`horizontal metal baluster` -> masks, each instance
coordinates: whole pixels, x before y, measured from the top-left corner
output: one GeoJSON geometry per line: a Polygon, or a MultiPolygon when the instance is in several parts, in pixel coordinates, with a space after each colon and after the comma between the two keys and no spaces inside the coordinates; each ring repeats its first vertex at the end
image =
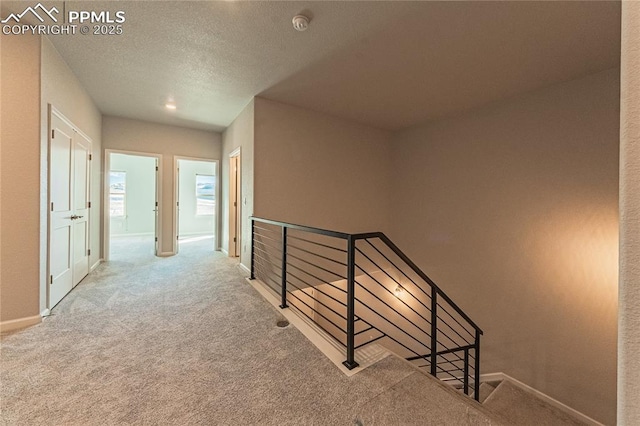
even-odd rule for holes
{"type": "MultiPolygon", "coordinates": [[[[387,307],[393,312],[401,317],[406,321],[415,327],[419,331],[429,337],[429,333],[423,330],[417,325],[407,318],[402,314],[397,311],[387,303],[381,299],[375,294],[364,286],[361,283],[357,282],[360,288],[361,288],[387,307]]],[[[388,322],[392,324],[405,333],[405,334],[410,335],[409,333],[393,323],[388,319],[378,313],[374,309],[370,307],[365,303],[359,300],[360,304],[378,315],[383,317],[388,322]]],[[[419,341],[418,339],[414,337],[415,340],[419,341]]]]}
{"type": "Polygon", "coordinates": [[[338,264],[338,265],[346,267],[348,265],[347,264],[328,257],[315,253],[312,252],[305,249],[300,248],[296,246],[289,244],[289,248],[292,248],[312,255],[338,264]]]}
{"type": "Polygon", "coordinates": [[[335,272],[331,271],[327,269],[314,264],[306,260],[291,254],[289,254],[289,257],[300,261],[304,263],[314,267],[332,275],[333,275],[338,278],[347,280],[347,278],[335,272]]]}
{"type": "MultiPolygon", "coordinates": [[[[393,295],[393,293],[367,271],[359,266],[358,268],[383,288],[389,293],[393,295]]],[[[429,320],[418,313],[415,309],[410,306],[402,299],[397,299],[402,303],[408,308],[412,310],[417,315],[428,323],[430,324],[429,320]]],[[[365,254],[359,251],[364,256],[371,262],[373,266],[379,270],[383,271],[383,268],[373,261],[365,254]]],[[[402,284],[396,280],[387,273],[384,273],[397,285],[402,286],[402,284]]],[[[414,299],[424,306],[424,304],[409,292],[406,292],[411,295],[414,299]]]]}
{"type": "MultiPolygon", "coordinates": [[[[294,274],[291,272],[289,272],[289,276],[293,277],[305,284],[310,288],[314,289],[314,290],[339,304],[344,307],[346,307],[346,306],[345,302],[338,299],[328,294],[322,290],[310,284],[304,280],[298,277],[294,274]]],[[[326,284],[321,284],[324,285],[326,284]]]]}
{"type": "MultiPolygon", "coordinates": [[[[302,289],[296,286],[290,281],[288,281],[289,284],[297,290],[303,293],[316,302],[320,304],[341,318],[345,320],[346,320],[346,315],[343,314],[338,312],[324,303],[319,300],[306,292],[302,289]]],[[[309,307],[315,311],[317,311],[316,309],[309,306],[309,307]]],[[[340,305],[343,306],[345,305],[340,305]]]]}
{"type": "MultiPolygon", "coordinates": [[[[305,302],[296,295],[293,293],[289,291],[288,293],[293,297],[309,308],[309,309],[313,311],[319,315],[328,322],[333,325],[338,329],[345,333],[345,332],[342,327],[336,324],[330,319],[318,311],[313,307],[307,303],[305,302]]],[[[314,324],[318,325],[316,321],[314,319],[314,324]]],[[[298,309],[298,311],[302,312],[302,310],[298,309]]]]}
{"type": "MultiPolygon", "coordinates": [[[[289,268],[294,268],[299,271],[319,281],[316,285],[328,285],[337,290],[341,292],[346,294],[346,290],[336,286],[336,285],[330,282],[325,281],[315,275],[310,273],[303,269],[293,264],[289,263],[289,268]]],[[[314,285],[309,285],[312,286],[316,286],[314,285]]]]}
{"type": "Polygon", "coordinates": [[[298,240],[313,244],[327,248],[342,252],[343,253],[347,253],[347,250],[340,248],[321,243],[314,241],[295,236],[291,235],[289,238],[298,240]]]}

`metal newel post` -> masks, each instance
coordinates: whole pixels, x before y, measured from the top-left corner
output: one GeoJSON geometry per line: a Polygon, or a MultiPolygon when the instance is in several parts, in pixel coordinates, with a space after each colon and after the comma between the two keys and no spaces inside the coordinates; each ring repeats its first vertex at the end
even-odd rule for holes
{"type": "Polygon", "coordinates": [[[251,218],[251,233],[252,237],[251,244],[251,262],[250,279],[253,280],[255,279],[255,248],[254,250],[255,244],[255,220],[251,218]]]}
{"type": "Polygon", "coordinates": [[[464,349],[464,378],[463,382],[464,388],[464,394],[468,396],[469,384],[469,349],[468,347],[464,349]]]}
{"type": "Polygon", "coordinates": [[[431,341],[430,372],[432,376],[437,377],[437,293],[435,289],[432,289],[431,306],[431,341]]]}
{"type": "Polygon", "coordinates": [[[282,250],[281,281],[281,301],[280,308],[287,308],[287,281],[286,283],[287,275],[287,228],[284,226],[282,226],[282,250]]]}
{"type": "Polygon", "coordinates": [[[349,235],[347,239],[348,246],[347,257],[347,313],[346,323],[347,327],[346,333],[347,359],[342,363],[350,370],[358,366],[358,364],[355,360],[355,346],[354,342],[355,338],[355,240],[352,235],[349,235]]]}
{"type": "Polygon", "coordinates": [[[480,379],[480,331],[476,329],[475,350],[475,376],[474,391],[475,395],[474,396],[477,401],[479,401],[480,379]]]}

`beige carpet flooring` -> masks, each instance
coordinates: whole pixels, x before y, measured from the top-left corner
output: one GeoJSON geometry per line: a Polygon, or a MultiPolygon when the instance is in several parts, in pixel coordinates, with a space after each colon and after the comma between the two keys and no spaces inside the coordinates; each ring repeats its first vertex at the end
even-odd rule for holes
{"type": "Polygon", "coordinates": [[[209,239],[182,245],[179,256],[159,259],[150,255],[148,248],[131,244],[112,261],[101,265],[72,291],[40,325],[2,337],[0,359],[0,423],[4,425],[433,425],[496,424],[479,405],[470,404],[460,395],[431,378],[418,373],[403,361],[390,357],[349,379],[293,327],[281,329],[275,325],[280,316],[277,310],[260,297],[239,272],[237,262],[213,251],[209,239]]]}
{"type": "Polygon", "coordinates": [[[553,426],[557,425],[568,426],[572,426],[585,425],[585,423],[571,417],[565,413],[519,388],[507,381],[503,381],[497,387],[488,397],[484,403],[485,407],[497,414],[508,424],[526,426],[553,426]]]}

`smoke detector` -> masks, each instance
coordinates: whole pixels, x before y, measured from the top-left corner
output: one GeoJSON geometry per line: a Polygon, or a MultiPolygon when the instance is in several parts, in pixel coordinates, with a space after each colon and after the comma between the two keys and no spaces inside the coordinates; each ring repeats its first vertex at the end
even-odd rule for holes
{"type": "Polygon", "coordinates": [[[307,30],[310,21],[309,18],[303,15],[297,15],[293,17],[292,22],[294,29],[301,32],[307,30]]]}

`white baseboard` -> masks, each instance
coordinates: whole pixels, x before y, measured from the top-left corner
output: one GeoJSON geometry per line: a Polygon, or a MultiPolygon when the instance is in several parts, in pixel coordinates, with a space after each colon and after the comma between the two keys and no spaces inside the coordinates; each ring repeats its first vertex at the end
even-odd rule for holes
{"type": "Polygon", "coordinates": [[[43,318],[47,317],[51,315],[51,312],[49,308],[45,308],[40,314],[41,317],[43,318]]]}
{"type": "Polygon", "coordinates": [[[176,253],[173,251],[169,252],[162,252],[158,253],[157,257],[170,257],[175,255],[176,253]]]}
{"type": "Polygon", "coordinates": [[[92,266],[90,268],[89,272],[93,272],[103,261],[103,259],[98,259],[98,261],[92,266]]]}
{"type": "Polygon", "coordinates": [[[251,270],[243,264],[241,263],[239,263],[239,265],[240,269],[241,269],[246,273],[250,275],[251,274],[251,270]]]}
{"type": "Polygon", "coordinates": [[[481,374],[480,379],[481,382],[489,382],[506,380],[515,386],[535,396],[541,400],[567,414],[572,417],[577,419],[589,425],[598,426],[604,426],[603,424],[578,411],[555,399],[508,375],[502,372],[481,374]]]}
{"type": "Polygon", "coordinates": [[[179,240],[185,237],[205,236],[214,238],[213,237],[216,235],[212,232],[180,232],[180,236],[179,240]]]}
{"type": "Polygon", "coordinates": [[[496,372],[498,373],[493,373],[481,374],[480,377],[480,381],[481,383],[488,382],[492,382],[505,380],[508,376],[505,374],[501,372],[496,372]]]}
{"type": "Polygon", "coordinates": [[[0,322],[0,331],[2,333],[20,329],[35,325],[42,321],[42,316],[39,314],[34,316],[22,318],[6,321],[0,322]]]}
{"type": "Polygon", "coordinates": [[[114,237],[139,237],[146,236],[151,237],[155,236],[155,233],[153,232],[149,233],[130,233],[116,234],[112,234],[109,236],[114,237]]]}
{"type": "Polygon", "coordinates": [[[221,252],[227,256],[229,256],[229,255],[228,251],[221,247],[219,249],[221,252]]]}

